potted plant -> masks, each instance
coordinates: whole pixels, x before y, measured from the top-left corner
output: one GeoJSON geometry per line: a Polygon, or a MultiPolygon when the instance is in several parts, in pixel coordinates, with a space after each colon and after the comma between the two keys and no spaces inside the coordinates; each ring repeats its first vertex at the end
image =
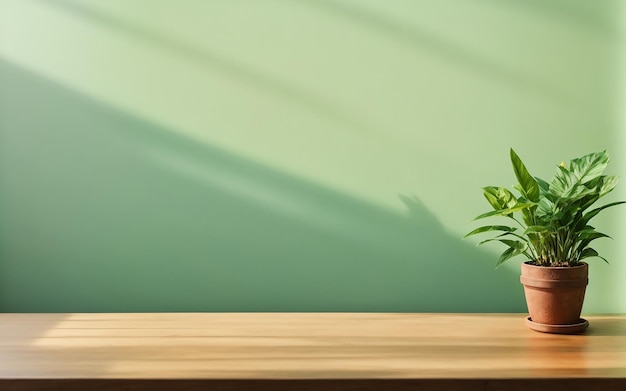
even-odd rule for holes
{"type": "Polygon", "coordinates": [[[495,217],[509,218],[513,225],[486,225],[472,230],[465,237],[488,232],[496,235],[479,243],[500,242],[507,246],[497,262],[497,268],[508,260],[521,254],[529,259],[521,265],[521,279],[530,316],[526,320],[528,326],[534,330],[555,333],[574,333],[583,331],[588,325],[587,321],[580,318],[588,276],[588,264],[582,261],[590,257],[598,257],[604,260],[590,245],[594,240],[608,236],[596,230],[589,222],[604,209],[626,202],[614,202],[590,209],[599,199],[613,190],[617,183],[617,176],[602,175],[610,160],[607,151],[594,153],[571,160],[567,166],[562,162],[550,183],[531,175],[515,151],[511,148],[510,156],[517,183],[514,187],[519,194],[515,194],[506,188],[491,186],[483,188],[483,194],[494,210],[477,216],[474,220],[495,217]]]}

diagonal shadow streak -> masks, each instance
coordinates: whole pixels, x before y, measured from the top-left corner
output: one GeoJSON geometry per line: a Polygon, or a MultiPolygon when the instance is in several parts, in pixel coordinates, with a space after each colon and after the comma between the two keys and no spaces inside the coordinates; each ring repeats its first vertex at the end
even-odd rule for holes
{"type": "Polygon", "coordinates": [[[582,27],[597,34],[602,35],[602,38],[618,42],[620,32],[618,28],[619,17],[613,17],[611,20],[611,15],[618,15],[621,11],[619,1],[613,2],[609,1],[605,2],[596,2],[600,7],[604,7],[604,17],[600,17],[589,13],[581,9],[577,8],[573,2],[559,2],[543,0],[526,0],[522,1],[518,0],[475,0],[473,1],[487,2],[494,5],[511,7],[556,19],[582,27]]]}
{"type": "Polygon", "coordinates": [[[162,34],[92,9],[85,5],[65,0],[46,1],[42,0],[32,0],[41,3],[94,22],[106,28],[121,32],[147,43],[162,50],[175,53],[182,57],[191,59],[202,65],[229,77],[235,79],[243,80],[261,90],[268,91],[291,102],[296,102],[302,107],[310,111],[319,113],[349,129],[370,133],[375,133],[379,131],[351,115],[347,114],[335,105],[325,103],[324,99],[314,96],[314,94],[299,87],[296,87],[270,75],[264,74],[248,66],[209,51],[204,50],[162,34]]]}
{"type": "Polygon", "coordinates": [[[528,76],[507,68],[474,53],[470,50],[412,26],[404,25],[370,11],[347,4],[341,4],[331,0],[301,0],[301,2],[326,12],[339,15],[356,23],[376,30],[397,39],[432,55],[447,61],[452,64],[470,70],[484,78],[492,80],[550,98],[557,102],[572,104],[571,97],[565,92],[546,81],[532,76],[528,76]]]}

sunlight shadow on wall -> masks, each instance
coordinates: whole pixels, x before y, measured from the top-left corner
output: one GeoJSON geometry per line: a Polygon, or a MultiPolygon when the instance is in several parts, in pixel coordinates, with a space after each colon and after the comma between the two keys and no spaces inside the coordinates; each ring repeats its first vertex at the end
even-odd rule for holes
{"type": "Polygon", "coordinates": [[[581,27],[612,41],[619,39],[619,29],[617,28],[620,18],[620,0],[610,0],[602,2],[575,1],[535,0],[473,0],[488,3],[493,6],[504,7],[510,7],[542,17],[547,17],[573,24],[577,27],[581,27]]]}
{"type": "Polygon", "coordinates": [[[223,150],[189,140],[173,131],[132,117],[4,63],[1,70],[9,90],[24,94],[0,94],[6,114],[3,119],[2,212],[0,278],[2,311],[338,311],[520,312],[524,310],[517,274],[494,270],[488,256],[446,232],[433,214],[415,198],[404,198],[411,217],[394,214],[365,202],[263,166],[223,150]]]}
{"type": "Polygon", "coordinates": [[[326,98],[321,98],[309,91],[244,64],[220,54],[193,45],[137,24],[130,23],[92,8],[88,5],[66,0],[45,1],[33,0],[43,4],[68,13],[114,31],[123,33],[131,38],[173,54],[200,64],[208,70],[218,72],[224,76],[242,81],[248,85],[276,95],[289,102],[296,102],[302,107],[324,116],[344,126],[346,130],[354,130],[372,134],[375,130],[370,125],[361,121],[358,115],[346,112],[326,98]]]}
{"type": "Polygon", "coordinates": [[[488,80],[494,80],[518,90],[526,90],[542,97],[548,97],[560,103],[565,103],[569,102],[569,97],[549,80],[544,80],[534,75],[511,69],[487,58],[483,55],[474,52],[466,46],[449,41],[432,33],[422,30],[417,25],[407,25],[360,6],[356,6],[347,2],[341,2],[330,0],[300,0],[309,6],[318,10],[340,16],[374,31],[384,34],[408,44],[423,53],[440,58],[451,64],[470,71],[488,80]]]}

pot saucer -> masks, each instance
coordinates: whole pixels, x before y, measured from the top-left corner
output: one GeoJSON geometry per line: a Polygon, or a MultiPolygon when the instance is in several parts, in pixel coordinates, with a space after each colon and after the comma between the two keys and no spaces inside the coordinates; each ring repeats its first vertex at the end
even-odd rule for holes
{"type": "Polygon", "coordinates": [[[533,322],[529,315],[526,319],[526,323],[529,328],[533,330],[546,333],[563,334],[574,334],[583,332],[589,325],[588,321],[582,318],[580,318],[578,322],[572,324],[560,325],[552,325],[533,322]]]}

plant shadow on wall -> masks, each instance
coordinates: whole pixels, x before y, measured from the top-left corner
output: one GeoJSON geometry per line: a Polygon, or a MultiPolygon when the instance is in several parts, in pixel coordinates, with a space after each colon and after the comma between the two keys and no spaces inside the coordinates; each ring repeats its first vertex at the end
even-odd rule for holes
{"type": "Polygon", "coordinates": [[[401,197],[409,212],[408,216],[387,211],[376,206],[264,166],[237,155],[181,137],[177,132],[123,113],[3,62],[0,69],[4,90],[21,92],[0,94],[2,113],[1,137],[3,141],[0,244],[0,311],[351,311],[516,312],[525,310],[517,272],[493,271],[492,255],[460,241],[457,235],[448,234],[434,214],[415,197],[401,197]]]}

